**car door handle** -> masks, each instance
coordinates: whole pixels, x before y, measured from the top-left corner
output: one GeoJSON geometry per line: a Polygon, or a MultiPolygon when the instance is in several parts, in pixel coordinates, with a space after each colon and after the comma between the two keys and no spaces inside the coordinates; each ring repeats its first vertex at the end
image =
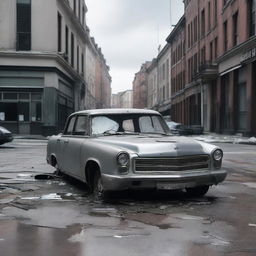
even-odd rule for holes
{"type": "Polygon", "coordinates": [[[64,143],[67,144],[69,143],[69,140],[64,140],[64,143]]]}
{"type": "Polygon", "coordinates": [[[57,139],[58,144],[61,140],[59,139],[57,139]]]}

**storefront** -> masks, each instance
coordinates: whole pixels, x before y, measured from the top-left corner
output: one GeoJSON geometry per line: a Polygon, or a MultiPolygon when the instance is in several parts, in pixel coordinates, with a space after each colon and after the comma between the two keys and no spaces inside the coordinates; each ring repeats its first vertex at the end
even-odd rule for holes
{"type": "Polygon", "coordinates": [[[219,132],[224,133],[235,134],[237,133],[249,136],[256,136],[256,85],[256,48],[244,44],[238,53],[220,63],[220,72],[221,70],[218,86],[219,93],[218,96],[218,102],[220,106],[219,111],[219,132]],[[228,67],[225,71],[222,67],[228,67]]]}
{"type": "Polygon", "coordinates": [[[20,71],[16,72],[12,71],[0,71],[0,125],[3,126],[15,134],[34,134],[51,135],[62,131],[64,127],[67,118],[75,109],[74,99],[75,97],[75,87],[71,80],[55,72],[36,72],[20,71]]]}

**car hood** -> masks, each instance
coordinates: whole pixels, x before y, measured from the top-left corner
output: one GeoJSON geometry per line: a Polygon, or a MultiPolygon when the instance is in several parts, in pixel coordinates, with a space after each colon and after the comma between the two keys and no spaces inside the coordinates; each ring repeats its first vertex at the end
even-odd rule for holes
{"type": "Polygon", "coordinates": [[[175,156],[188,155],[207,154],[211,152],[215,146],[208,144],[195,141],[191,139],[185,137],[175,136],[153,135],[140,135],[136,136],[132,135],[126,136],[108,136],[95,139],[103,146],[103,144],[117,147],[121,150],[126,151],[130,153],[135,153],[142,157],[166,157],[175,156]]]}

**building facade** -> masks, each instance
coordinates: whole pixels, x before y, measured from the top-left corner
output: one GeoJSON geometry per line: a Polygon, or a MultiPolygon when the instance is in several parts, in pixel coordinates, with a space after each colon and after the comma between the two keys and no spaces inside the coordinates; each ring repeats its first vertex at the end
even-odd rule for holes
{"type": "Polygon", "coordinates": [[[171,44],[167,43],[162,50],[161,50],[156,58],[152,60],[150,65],[148,66],[147,71],[148,75],[147,76],[147,86],[148,84],[147,92],[148,90],[147,97],[147,107],[158,111],[164,115],[170,115],[171,109],[171,74],[170,70],[171,56],[171,50],[170,45],[171,44]]]}
{"type": "Polygon", "coordinates": [[[203,125],[206,131],[212,131],[222,133],[241,133],[245,135],[255,135],[256,131],[255,126],[255,77],[255,22],[256,18],[255,9],[255,0],[229,0],[219,1],[215,0],[203,1],[190,0],[185,2],[186,34],[186,62],[187,69],[185,89],[193,91],[192,96],[195,98],[187,105],[190,110],[186,123],[191,124],[199,124],[203,125]],[[193,117],[193,113],[198,113],[194,116],[193,117]]]}
{"type": "Polygon", "coordinates": [[[95,80],[89,84],[95,76],[87,77],[88,67],[88,55],[95,57],[88,49],[90,40],[89,31],[85,22],[87,8],[83,0],[2,0],[0,4],[0,14],[1,18],[0,29],[1,36],[0,41],[0,125],[3,125],[14,133],[21,134],[40,134],[47,135],[57,133],[63,129],[67,116],[74,111],[87,108],[95,107],[91,102],[96,102],[94,88],[95,80]]]}
{"type": "Polygon", "coordinates": [[[147,95],[148,81],[148,77],[147,68],[150,66],[151,62],[147,62],[143,64],[142,65],[140,71],[135,74],[135,77],[133,83],[133,107],[136,108],[146,108],[147,106],[147,95]]]}
{"type": "MultiPolygon", "coordinates": [[[[171,116],[172,120],[188,125],[202,125],[205,131],[210,131],[219,133],[232,134],[240,133],[244,135],[256,135],[256,34],[256,0],[184,0],[184,14],[167,38],[168,46],[170,50],[170,81],[171,116]]],[[[165,93],[162,80],[164,76],[161,60],[166,48],[164,48],[148,69],[148,107],[158,110],[163,113],[161,107],[165,101],[164,97],[165,93]]]]}
{"type": "Polygon", "coordinates": [[[133,108],[133,91],[131,90],[125,90],[127,91],[123,91],[116,94],[112,94],[112,98],[111,105],[112,108],[133,108]]]}

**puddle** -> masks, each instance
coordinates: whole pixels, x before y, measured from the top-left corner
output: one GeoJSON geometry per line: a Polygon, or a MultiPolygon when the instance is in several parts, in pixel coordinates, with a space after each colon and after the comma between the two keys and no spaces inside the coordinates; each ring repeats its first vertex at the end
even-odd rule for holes
{"type": "Polygon", "coordinates": [[[125,238],[130,238],[144,236],[150,236],[150,233],[141,233],[137,234],[125,234],[115,235],[112,237],[120,239],[125,238]]]}
{"type": "Polygon", "coordinates": [[[207,232],[204,232],[207,234],[202,237],[208,239],[209,239],[211,240],[210,244],[216,246],[226,246],[230,245],[230,242],[221,237],[217,236],[207,232]]]}
{"type": "Polygon", "coordinates": [[[33,174],[28,174],[20,173],[19,175],[18,173],[16,177],[19,178],[29,178],[33,177],[33,174]]]}
{"type": "Polygon", "coordinates": [[[242,184],[250,188],[255,188],[256,190],[256,183],[254,183],[250,182],[252,183],[247,182],[249,183],[244,183],[242,184]]]}
{"type": "Polygon", "coordinates": [[[43,196],[27,197],[23,197],[19,199],[23,200],[59,200],[66,201],[75,200],[75,199],[72,193],[49,193],[51,194],[41,195],[43,196]]]}
{"type": "Polygon", "coordinates": [[[205,220],[205,218],[197,216],[187,215],[174,215],[172,216],[178,219],[187,220],[197,220],[201,221],[205,220]]]}

